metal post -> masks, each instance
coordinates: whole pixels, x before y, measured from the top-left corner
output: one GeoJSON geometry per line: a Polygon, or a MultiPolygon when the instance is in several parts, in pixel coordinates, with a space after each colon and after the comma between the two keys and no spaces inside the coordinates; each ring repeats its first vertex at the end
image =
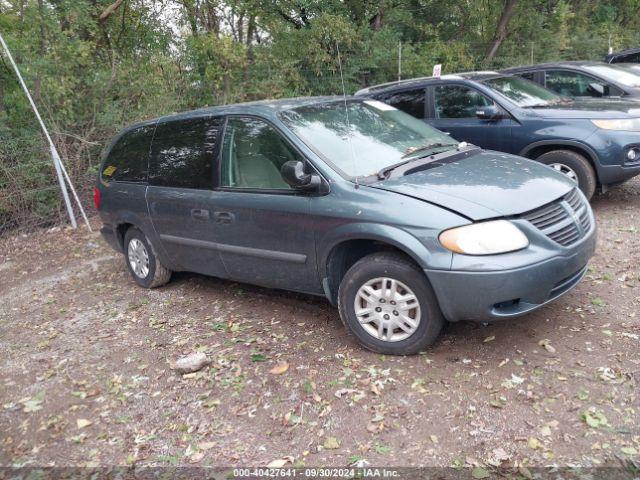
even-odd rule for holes
{"type": "Polygon", "coordinates": [[[402,43],[403,42],[399,41],[398,54],[398,81],[402,80],[401,79],[401,75],[402,71],[401,72],[402,62],[402,43]]]}
{"type": "Polygon", "coordinates": [[[534,62],[534,43],[532,40],[531,43],[530,60],[530,64],[533,64],[534,62]]]}
{"type": "MultiPolygon", "coordinates": [[[[0,41],[5,51],[7,56],[15,71],[19,81],[40,124],[49,145],[60,188],[62,192],[68,215],[73,228],[77,229],[77,224],[63,176],[60,158],[53,142],[34,102],[14,60],[7,45],[0,33],[0,41]]],[[[80,209],[83,208],[79,203],[80,209]]]]}

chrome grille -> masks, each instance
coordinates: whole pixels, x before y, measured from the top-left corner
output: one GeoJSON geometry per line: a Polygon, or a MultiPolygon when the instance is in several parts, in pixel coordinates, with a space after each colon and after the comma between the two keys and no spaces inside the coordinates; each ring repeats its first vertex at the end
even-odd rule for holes
{"type": "Polygon", "coordinates": [[[521,218],[528,221],[537,228],[544,233],[547,237],[563,246],[569,246],[575,243],[586,235],[591,227],[591,223],[589,213],[589,208],[586,202],[576,189],[574,189],[563,197],[551,203],[530,212],[523,214],[521,218]]]}

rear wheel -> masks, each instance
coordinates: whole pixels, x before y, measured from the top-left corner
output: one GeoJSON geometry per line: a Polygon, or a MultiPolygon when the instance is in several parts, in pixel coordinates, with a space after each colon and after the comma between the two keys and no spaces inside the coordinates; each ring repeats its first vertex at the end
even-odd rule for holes
{"type": "Polygon", "coordinates": [[[595,171],[588,160],[584,156],[570,150],[555,150],[546,153],[537,158],[537,160],[551,167],[575,181],[586,197],[590,200],[595,192],[597,181],[595,171]]]}
{"type": "Polygon", "coordinates": [[[435,295],[423,272],[410,261],[400,254],[383,252],[369,255],[356,262],[346,273],[339,288],[338,299],[338,306],[341,318],[346,327],[358,340],[365,347],[376,352],[395,355],[405,355],[417,353],[433,343],[439,335],[444,323],[435,295]]]}
{"type": "Polygon", "coordinates": [[[141,286],[147,288],[154,288],[165,284],[170,280],[172,271],[163,266],[157,257],[154,250],[144,234],[138,228],[131,228],[125,233],[124,246],[124,253],[127,266],[134,280],[141,286]]]}

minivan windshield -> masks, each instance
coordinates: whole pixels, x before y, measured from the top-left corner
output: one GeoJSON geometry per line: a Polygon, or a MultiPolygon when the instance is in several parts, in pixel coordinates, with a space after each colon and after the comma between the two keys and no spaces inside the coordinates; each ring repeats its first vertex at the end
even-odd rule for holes
{"type": "Polygon", "coordinates": [[[301,140],[320,153],[330,162],[347,175],[351,177],[366,177],[379,174],[384,169],[397,164],[434,153],[456,148],[459,144],[454,139],[406,113],[379,101],[373,100],[358,101],[351,100],[346,102],[341,101],[301,107],[285,111],[280,114],[282,119],[301,140]]]}
{"type": "Polygon", "coordinates": [[[561,102],[566,99],[535,83],[517,76],[495,77],[482,82],[495,91],[504,96],[520,107],[526,108],[529,107],[543,107],[556,104],[561,102]]]}

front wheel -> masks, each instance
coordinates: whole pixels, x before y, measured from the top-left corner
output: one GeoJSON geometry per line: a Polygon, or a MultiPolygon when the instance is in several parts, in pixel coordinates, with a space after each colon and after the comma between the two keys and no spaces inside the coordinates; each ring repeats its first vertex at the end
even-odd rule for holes
{"type": "Polygon", "coordinates": [[[131,228],[126,231],[124,242],[124,253],[127,266],[133,278],[138,285],[147,288],[154,288],[166,284],[170,279],[172,272],[161,263],[146,236],[138,228],[131,228]]]}
{"type": "Polygon", "coordinates": [[[340,285],[338,295],[338,306],[341,318],[347,328],[363,346],[375,352],[394,355],[405,355],[417,353],[433,343],[439,335],[444,323],[435,295],[423,272],[409,260],[400,254],[383,252],[369,255],[356,262],[346,273],[340,285]]]}
{"type": "Polygon", "coordinates": [[[565,175],[577,183],[579,188],[589,200],[595,193],[597,181],[596,174],[589,161],[583,156],[570,150],[556,150],[545,153],[536,159],[546,165],[565,175]]]}

